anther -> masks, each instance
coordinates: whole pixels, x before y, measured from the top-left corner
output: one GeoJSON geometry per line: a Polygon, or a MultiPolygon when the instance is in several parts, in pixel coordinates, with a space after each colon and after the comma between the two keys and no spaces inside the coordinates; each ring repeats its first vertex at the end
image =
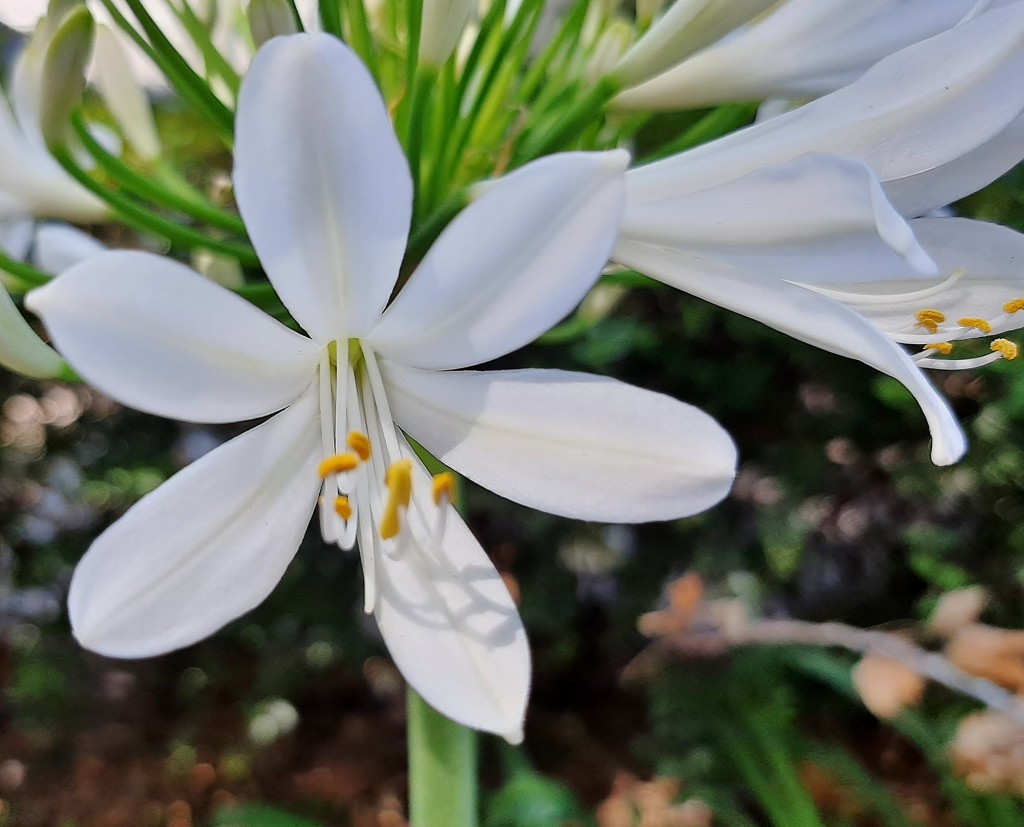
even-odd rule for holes
{"type": "Polygon", "coordinates": [[[985,334],[990,334],[992,330],[991,324],[985,319],[978,317],[965,317],[957,320],[957,324],[963,327],[974,328],[985,334]]]}
{"type": "Polygon", "coordinates": [[[371,446],[369,438],[363,433],[358,431],[352,431],[348,437],[348,445],[358,456],[364,462],[368,461],[371,456],[371,446]]]}
{"type": "Polygon", "coordinates": [[[360,459],[357,455],[350,453],[342,453],[333,455],[323,460],[318,467],[318,473],[321,478],[325,478],[331,475],[343,473],[354,470],[358,467],[360,459]]]}
{"type": "Polygon", "coordinates": [[[941,311],[934,309],[925,308],[918,311],[915,315],[918,324],[924,327],[931,333],[937,332],[939,324],[946,321],[946,315],[941,311]]]}
{"type": "Polygon", "coordinates": [[[392,539],[400,533],[400,509],[407,509],[411,498],[412,478],[412,460],[404,459],[393,463],[387,470],[385,481],[389,493],[384,512],[380,524],[380,537],[385,540],[392,539]]]}
{"type": "Polygon", "coordinates": [[[334,506],[334,510],[341,518],[347,522],[352,518],[353,510],[349,498],[345,496],[339,496],[335,499],[334,506]]]}
{"type": "Polygon", "coordinates": [[[1004,359],[1011,360],[1017,358],[1019,351],[1018,345],[1007,339],[1000,338],[994,340],[990,343],[990,347],[993,352],[1001,354],[1004,359]]]}
{"type": "Polygon", "coordinates": [[[449,472],[443,472],[433,476],[433,500],[435,505],[440,506],[443,500],[451,504],[454,500],[456,488],[454,475],[449,472]]]}
{"type": "Polygon", "coordinates": [[[953,349],[953,345],[948,342],[941,342],[924,345],[924,351],[933,350],[943,355],[949,355],[953,349]]]}
{"type": "Polygon", "coordinates": [[[1013,314],[1022,310],[1024,310],[1024,298],[1017,298],[1003,305],[1003,311],[1008,314],[1013,314]]]}

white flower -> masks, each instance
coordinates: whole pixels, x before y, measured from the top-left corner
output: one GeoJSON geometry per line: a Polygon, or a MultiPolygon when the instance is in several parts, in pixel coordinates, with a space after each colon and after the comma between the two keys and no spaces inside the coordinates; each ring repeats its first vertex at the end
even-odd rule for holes
{"type": "Polygon", "coordinates": [[[970,12],[976,0],[678,0],[623,59],[614,75],[629,88],[616,99],[615,107],[631,110],[694,108],[733,101],[761,100],[772,97],[809,99],[825,94],[852,82],[878,60],[904,47],[950,28],[970,12]]]}
{"type": "MultiPolygon", "coordinates": [[[[967,239],[970,232],[951,229],[950,241],[965,239],[957,251],[942,247],[943,272],[928,266],[929,256],[917,249],[862,165],[878,176],[886,195],[905,216],[921,215],[978,189],[1015,164],[1024,154],[1024,3],[1014,3],[885,58],[855,83],[799,109],[673,157],[633,170],[627,176],[627,213],[613,258],[674,286],[761,321],[806,342],[862,361],[903,381],[921,404],[933,434],[933,460],[940,465],[957,461],[967,445],[946,404],[914,362],[864,308],[875,300],[858,301],[856,294],[871,282],[877,292],[907,293],[906,280],[951,276],[961,268],[972,273],[974,257],[967,239]],[[883,235],[906,259],[883,255],[868,229],[878,215],[883,235]],[[823,151],[851,156],[847,162],[802,156],[823,151]]],[[[934,310],[935,291],[907,298],[923,302],[919,309],[934,310]]],[[[1011,289],[1004,302],[1017,299],[1020,291],[1011,289]]],[[[974,283],[970,279],[959,282],[962,290],[974,283]]],[[[998,267],[1004,275],[1011,260],[998,267]]],[[[924,249],[933,253],[932,238],[924,249]]]]}
{"type": "Polygon", "coordinates": [[[279,296],[310,337],[294,333],[233,294],[175,262],[138,252],[115,252],[79,265],[28,298],[75,369],[98,388],[136,408],[180,419],[215,423],[278,414],[196,462],[139,502],[94,543],[74,573],[69,602],[73,630],[86,647],[114,656],[146,656],[191,644],[259,603],[277,583],[299,544],[318,499],[323,538],[345,549],[358,544],[364,567],[366,601],[400,670],[429,703],[461,723],[519,739],[529,679],[529,651],[514,605],[499,575],[451,505],[445,476],[433,483],[407,442],[406,433],[449,466],[510,499],[557,514],[611,522],[668,519],[698,512],[725,496],[736,459],[731,441],[711,418],[688,405],[611,380],[561,371],[456,371],[517,350],[570,311],[589,288],[606,259],[622,214],[625,153],[567,154],[533,163],[502,180],[450,224],[392,301],[411,215],[412,181],[379,92],[350,50],[326,34],[273,39],[260,51],[242,86],[236,134],[235,192],[252,241],[279,296]]]}

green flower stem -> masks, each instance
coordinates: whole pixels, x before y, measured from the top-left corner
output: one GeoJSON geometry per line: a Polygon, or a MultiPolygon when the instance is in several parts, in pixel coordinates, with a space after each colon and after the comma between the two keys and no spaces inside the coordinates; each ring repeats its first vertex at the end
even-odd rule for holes
{"type": "Polygon", "coordinates": [[[121,160],[107,152],[90,133],[80,114],[76,113],[72,118],[72,125],[78,138],[103,171],[126,191],[165,207],[183,212],[193,218],[213,226],[244,237],[246,233],[244,225],[240,218],[213,205],[184,194],[181,188],[169,189],[156,182],[151,178],[132,169],[121,160]]]}
{"type": "Polygon", "coordinates": [[[176,50],[147,12],[140,0],[125,0],[145,32],[145,37],[128,21],[112,0],[100,0],[115,22],[164,73],[175,90],[207,119],[220,139],[229,147],[233,142],[233,112],[215,96],[207,83],[196,74],[176,50]]]}
{"type": "Polygon", "coordinates": [[[28,264],[12,259],[0,248],[0,269],[24,284],[27,289],[44,285],[51,280],[52,276],[28,264]]]}
{"type": "Polygon", "coordinates": [[[679,153],[729,133],[749,123],[756,113],[757,103],[739,103],[721,106],[710,112],[674,140],[660,147],[652,154],[643,158],[644,163],[679,153]]]}
{"type": "Polygon", "coordinates": [[[609,76],[600,80],[590,91],[576,100],[558,120],[542,129],[529,132],[519,146],[514,159],[514,166],[519,166],[538,157],[565,149],[573,143],[583,129],[593,120],[600,115],[605,105],[619,90],[619,84],[609,76]]]}
{"type": "Polygon", "coordinates": [[[524,103],[532,100],[547,79],[551,68],[557,59],[561,59],[565,53],[578,38],[584,22],[589,0],[578,0],[564,17],[562,26],[540,56],[533,64],[524,79],[520,92],[520,98],[524,103]]]}
{"type": "Polygon", "coordinates": [[[470,194],[466,189],[454,194],[436,211],[422,223],[415,227],[411,234],[407,248],[403,270],[409,265],[415,266],[423,258],[427,251],[448,224],[470,201],[470,194]]]}
{"type": "Polygon", "coordinates": [[[344,40],[341,18],[341,9],[340,0],[319,0],[318,8],[321,24],[325,32],[332,34],[340,39],[344,40]]]}
{"type": "Polygon", "coordinates": [[[124,194],[102,186],[78,165],[66,147],[56,146],[51,148],[52,155],[70,175],[84,187],[107,203],[122,222],[136,230],[161,236],[173,243],[187,248],[200,247],[235,258],[244,265],[254,266],[260,263],[251,245],[211,238],[203,233],[157,214],[141,206],[124,194]]]}
{"type": "Polygon", "coordinates": [[[409,770],[410,823],[416,827],[474,827],[478,824],[477,737],[475,732],[453,722],[434,710],[410,688],[407,693],[409,770]]]}
{"type": "MultiPolygon", "coordinates": [[[[380,71],[375,46],[365,8],[362,0],[346,0],[345,7],[349,30],[350,44],[374,77],[380,80],[380,71]]],[[[321,4],[326,1],[321,0],[321,4]]]]}
{"type": "Polygon", "coordinates": [[[215,74],[223,80],[231,91],[233,97],[237,97],[241,81],[238,74],[213,43],[207,26],[196,14],[187,0],[180,0],[180,7],[169,1],[164,1],[176,15],[201,53],[205,62],[208,74],[215,74]]]}
{"type": "Polygon", "coordinates": [[[428,101],[433,95],[438,76],[436,71],[425,67],[415,77],[411,91],[406,134],[406,153],[413,180],[416,197],[414,215],[418,215],[423,208],[422,177],[422,160],[424,143],[428,136],[426,134],[430,119],[427,114],[428,101]]]}

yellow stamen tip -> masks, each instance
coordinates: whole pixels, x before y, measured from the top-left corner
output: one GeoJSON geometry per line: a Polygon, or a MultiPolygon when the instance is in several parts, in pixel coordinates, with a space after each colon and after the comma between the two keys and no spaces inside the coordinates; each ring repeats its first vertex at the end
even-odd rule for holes
{"type": "Polygon", "coordinates": [[[918,311],[915,315],[916,321],[930,329],[932,325],[936,325],[946,321],[946,315],[941,311],[929,308],[925,308],[918,311]]]}
{"type": "Polygon", "coordinates": [[[371,446],[369,438],[363,433],[358,431],[352,431],[348,437],[348,445],[359,457],[364,462],[368,461],[371,456],[371,446]]]}
{"type": "Polygon", "coordinates": [[[385,481],[389,494],[379,528],[381,538],[385,540],[392,539],[400,533],[400,509],[407,508],[411,499],[412,477],[412,460],[404,459],[393,463],[387,470],[385,481]]]}
{"type": "Polygon", "coordinates": [[[985,334],[991,333],[991,324],[985,319],[977,317],[965,317],[958,320],[957,324],[963,327],[975,328],[985,334]]]}
{"type": "Polygon", "coordinates": [[[953,349],[953,345],[948,342],[941,342],[939,343],[934,343],[926,345],[925,344],[924,351],[933,350],[943,355],[949,355],[953,349]]]}
{"type": "Polygon", "coordinates": [[[443,499],[450,503],[454,501],[456,488],[455,478],[453,474],[449,472],[443,472],[433,476],[433,498],[435,505],[440,506],[443,499]]]}
{"type": "Polygon", "coordinates": [[[359,457],[352,453],[334,454],[323,460],[318,467],[318,473],[321,478],[325,478],[331,475],[348,472],[356,469],[359,464],[359,457]]]}
{"type": "Polygon", "coordinates": [[[348,497],[343,496],[339,496],[335,499],[334,508],[339,516],[346,521],[351,519],[353,511],[348,497]]]}
{"type": "Polygon", "coordinates": [[[1008,314],[1012,314],[1024,310],[1024,298],[1018,298],[1006,303],[1003,307],[1003,311],[1008,314]]]}
{"type": "Polygon", "coordinates": [[[1010,360],[1017,358],[1019,351],[1018,345],[1007,339],[1000,338],[992,341],[990,345],[991,350],[1001,354],[1005,359],[1010,360]]]}

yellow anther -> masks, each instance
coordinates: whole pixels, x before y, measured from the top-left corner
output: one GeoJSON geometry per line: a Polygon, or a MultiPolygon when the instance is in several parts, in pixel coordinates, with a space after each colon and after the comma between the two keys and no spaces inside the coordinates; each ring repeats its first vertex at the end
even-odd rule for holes
{"type": "Polygon", "coordinates": [[[990,344],[991,351],[1001,354],[1005,359],[1010,360],[1017,358],[1019,351],[1018,345],[1011,341],[1003,338],[993,340],[990,344]]]}
{"type": "Polygon", "coordinates": [[[1022,310],[1024,310],[1024,298],[1017,298],[1003,305],[1003,311],[1008,314],[1013,314],[1022,310]]]}
{"type": "Polygon", "coordinates": [[[965,317],[958,320],[957,324],[963,327],[975,328],[985,334],[990,334],[992,330],[991,325],[987,320],[977,317],[965,317]]]}
{"type": "Polygon", "coordinates": [[[408,507],[411,498],[412,478],[412,463],[410,459],[396,461],[387,470],[385,481],[389,494],[385,509],[380,525],[380,536],[386,540],[396,537],[400,530],[400,509],[408,507]]]}
{"type": "Polygon", "coordinates": [[[352,453],[334,454],[324,460],[319,464],[318,473],[321,478],[325,478],[333,474],[338,474],[348,472],[357,468],[360,461],[358,456],[352,453]]]}
{"type": "Polygon", "coordinates": [[[352,431],[348,437],[348,445],[358,456],[364,462],[368,461],[371,456],[371,446],[369,438],[363,433],[358,431],[352,431]]]}
{"type": "Polygon", "coordinates": [[[918,311],[915,315],[917,322],[931,333],[937,332],[938,325],[946,320],[946,315],[941,311],[934,309],[925,308],[918,311]]]}
{"type": "Polygon", "coordinates": [[[949,355],[953,349],[953,345],[948,342],[942,342],[938,343],[933,343],[924,346],[924,351],[933,350],[943,355],[949,355]]]}
{"type": "Polygon", "coordinates": [[[449,472],[443,472],[433,476],[433,498],[435,505],[441,506],[443,499],[450,503],[454,501],[456,486],[454,475],[449,472]]]}
{"type": "Polygon", "coordinates": [[[349,498],[345,496],[338,496],[335,500],[334,505],[334,509],[339,516],[346,521],[350,520],[353,513],[349,498]]]}

